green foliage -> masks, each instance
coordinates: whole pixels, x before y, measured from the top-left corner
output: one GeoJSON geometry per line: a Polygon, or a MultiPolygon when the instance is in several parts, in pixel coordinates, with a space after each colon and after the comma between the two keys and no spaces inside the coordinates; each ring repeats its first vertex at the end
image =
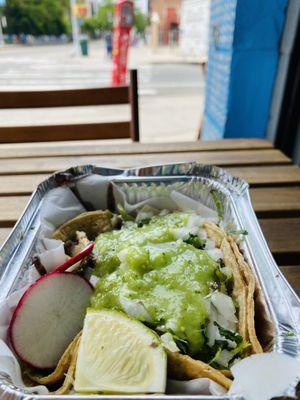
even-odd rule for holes
{"type": "MultiPolygon", "coordinates": [[[[114,8],[114,4],[112,0],[105,0],[99,10],[97,15],[90,18],[85,19],[84,23],[82,26],[82,30],[87,33],[94,35],[96,31],[105,32],[112,32],[113,30],[114,8]]],[[[148,17],[141,12],[138,8],[134,8],[134,26],[138,34],[142,34],[145,30],[149,23],[148,17]]]]}
{"type": "Polygon", "coordinates": [[[134,10],[134,26],[138,34],[143,34],[149,24],[149,19],[146,15],[142,13],[140,9],[136,8],[134,10]]]}
{"type": "Polygon", "coordinates": [[[98,29],[103,32],[106,31],[112,31],[113,29],[114,6],[114,5],[112,1],[113,0],[105,0],[102,5],[99,9],[98,14],[96,17],[97,21],[97,29],[98,29]]]}
{"type": "Polygon", "coordinates": [[[96,31],[98,30],[98,28],[97,17],[93,16],[94,17],[87,18],[85,19],[83,24],[81,26],[81,31],[90,35],[90,36],[94,36],[96,31]]]}
{"type": "Polygon", "coordinates": [[[7,25],[6,32],[10,34],[18,34],[22,33],[27,34],[31,34],[35,36],[44,35],[59,35],[68,33],[68,24],[66,16],[67,14],[67,0],[6,0],[6,3],[4,7],[3,12],[7,19],[7,25]]]}

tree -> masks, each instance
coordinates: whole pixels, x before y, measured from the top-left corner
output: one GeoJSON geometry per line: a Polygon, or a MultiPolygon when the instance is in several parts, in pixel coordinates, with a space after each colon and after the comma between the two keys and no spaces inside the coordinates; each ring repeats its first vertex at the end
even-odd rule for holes
{"type": "Polygon", "coordinates": [[[110,0],[105,0],[99,10],[97,15],[89,18],[86,18],[84,22],[81,27],[82,31],[87,33],[93,37],[97,31],[104,32],[112,32],[113,30],[114,3],[110,0]]]}
{"type": "Polygon", "coordinates": [[[93,17],[87,18],[83,21],[85,22],[81,25],[81,31],[88,34],[92,37],[94,37],[97,30],[98,30],[98,26],[97,19],[94,15],[93,17]]]}
{"type": "Polygon", "coordinates": [[[100,31],[104,32],[105,31],[112,31],[113,29],[114,6],[114,5],[112,1],[113,0],[105,0],[102,5],[99,9],[97,17],[96,15],[97,23],[97,27],[100,31]]]}
{"type": "Polygon", "coordinates": [[[149,24],[149,19],[139,8],[135,8],[134,11],[134,26],[138,34],[143,34],[149,24]]]}
{"type": "MultiPolygon", "coordinates": [[[[90,18],[87,18],[82,26],[82,29],[89,34],[94,35],[96,30],[98,30],[101,32],[113,32],[114,5],[113,0],[105,0],[99,10],[97,15],[90,18]]],[[[134,26],[139,34],[143,34],[145,30],[149,23],[149,19],[146,15],[142,13],[140,9],[135,7],[134,12],[134,26]]]]}
{"type": "Polygon", "coordinates": [[[44,35],[54,35],[58,36],[65,33],[68,33],[67,12],[66,5],[67,4],[66,0],[6,0],[6,3],[4,7],[3,12],[7,20],[7,25],[6,32],[10,34],[31,34],[35,36],[44,35]]]}

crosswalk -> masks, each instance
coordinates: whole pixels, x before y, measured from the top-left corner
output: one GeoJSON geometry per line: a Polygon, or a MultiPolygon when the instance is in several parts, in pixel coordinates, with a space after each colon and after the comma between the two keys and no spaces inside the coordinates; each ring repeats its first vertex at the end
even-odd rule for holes
{"type": "MultiPolygon", "coordinates": [[[[199,66],[195,65],[168,63],[147,63],[135,60],[135,67],[138,67],[139,79],[141,138],[145,141],[165,141],[194,140],[198,131],[203,106],[204,80],[199,66]]],[[[0,92],[6,90],[42,90],[98,87],[110,85],[111,81],[112,61],[105,56],[105,51],[96,48],[96,44],[91,48],[90,57],[71,57],[71,46],[44,46],[36,47],[15,46],[0,49],[0,92]]],[[[83,121],[98,122],[104,120],[124,119],[128,117],[129,110],[127,106],[96,107],[76,107],[76,114],[73,109],[56,109],[16,110],[0,110],[0,125],[30,125],[39,123],[50,124],[54,120],[62,124],[70,121],[79,123],[83,121]]]]}
{"type": "MultiPolygon", "coordinates": [[[[92,52],[89,57],[72,57],[69,47],[44,46],[39,48],[33,47],[21,47],[0,51],[0,90],[58,89],[87,87],[106,86],[111,84],[112,61],[102,52],[92,52]]],[[[152,64],[143,64],[138,66],[139,74],[139,84],[140,94],[145,95],[172,93],[180,91],[203,91],[204,85],[204,80],[199,69],[194,65],[152,64]]]]}

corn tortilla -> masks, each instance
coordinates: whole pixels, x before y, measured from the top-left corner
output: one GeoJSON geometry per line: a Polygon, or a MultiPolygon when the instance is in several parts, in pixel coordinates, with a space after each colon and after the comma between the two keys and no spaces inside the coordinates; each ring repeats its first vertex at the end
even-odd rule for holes
{"type": "Polygon", "coordinates": [[[204,226],[207,232],[208,236],[216,242],[216,245],[220,247],[223,253],[223,259],[226,267],[230,268],[232,272],[234,282],[232,295],[239,305],[238,316],[238,333],[247,341],[248,339],[251,345],[250,352],[254,354],[263,352],[262,347],[257,337],[255,327],[255,301],[254,301],[257,284],[255,277],[240,251],[234,239],[212,222],[206,222],[204,226]]]}
{"type": "Polygon", "coordinates": [[[112,218],[113,214],[109,210],[101,211],[98,210],[96,211],[85,212],[66,222],[62,225],[54,232],[53,237],[54,239],[61,240],[65,242],[71,239],[76,238],[76,232],[81,231],[85,232],[89,240],[93,240],[101,233],[109,231],[112,229],[112,218]]]}
{"type": "Polygon", "coordinates": [[[247,285],[248,292],[247,297],[247,326],[249,338],[251,345],[252,353],[262,353],[263,351],[262,347],[257,338],[255,327],[255,306],[254,301],[256,282],[255,278],[248,265],[245,261],[236,244],[232,237],[229,237],[229,242],[240,268],[244,276],[244,279],[247,285]]]}
{"type": "Polygon", "coordinates": [[[229,389],[233,381],[227,377],[220,371],[213,368],[209,365],[199,360],[195,360],[189,356],[180,354],[181,353],[167,351],[168,359],[168,373],[171,378],[182,380],[190,379],[203,378],[208,378],[221,385],[227,389],[229,389]]]}
{"type": "Polygon", "coordinates": [[[247,289],[241,273],[240,272],[238,264],[231,249],[230,245],[227,239],[223,238],[221,245],[221,249],[223,253],[223,259],[225,266],[229,268],[232,272],[233,276],[233,288],[232,295],[233,299],[237,302],[238,306],[238,332],[243,338],[246,342],[248,340],[247,321],[247,289]]]}
{"type": "Polygon", "coordinates": [[[208,221],[204,223],[203,226],[207,233],[209,238],[215,241],[217,247],[220,248],[222,243],[222,241],[225,237],[226,239],[226,233],[214,223],[210,221],[208,221]]]}
{"type": "Polygon", "coordinates": [[[72,357],[72,355],[75,349],[77,342],[78,339],[81,333],[80,332],[73,340],[69,345],[62,356],[53,372],[47,376],[43,376],[43,377],[29,373],[28,374],[31,380],[42,385],[51,385],[56,383],[62,380],[70,365],[72,357]]]}
{"type": "Polygon", "coordinates": [[[73,386],[74,381],[75,371],[78,353],[81,337],[81,331],[80,334],[76,337],[75,342],[75,346],[73,349],[71,356],[71,361],[68,369],[66,375],[65,373],[65,378],[63,384],[60,388],[53,392],[52,393],[57,395],[68,394],[71,390],[73,386]]]}

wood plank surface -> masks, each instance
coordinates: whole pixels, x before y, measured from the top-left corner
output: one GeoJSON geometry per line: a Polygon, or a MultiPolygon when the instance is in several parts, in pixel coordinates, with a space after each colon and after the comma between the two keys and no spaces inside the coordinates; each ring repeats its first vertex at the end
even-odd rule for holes
{"type": "Polygon", "coordinates": [[[294,165],[282,166],[277,165],[275,166],[265,166],[262,168],[261,166],[257,167],[253,166],[249,167],[226,167],[227,171],[232,175],[245,179],[253,187],[281,186],[300,185],[300,168],[294,165]]]}
{"type": "Polygon", "coordinates": [[[52,107],[82,106],[87,105],[98,105],[121,104],[125,104],[129,102],[128,86],[120,86],[116,87],[111,87],[82,89],[50,90],[36,91],[0,91],[0,108],[4,109],[27,108],[52,107]]]}
{"type": "Polygon", "coordinates": [[[30,195],[37,185],[50,176],[46,174],[33,174],[31,175],[11,175],[13,176],[8,175],[0,176],[0,196],[21,195],[30,195]]]}
{"type": "Polygon", "coordinates": [[[221,151],[264,149],[271,149],[272,145],[269,141],[258,139],[225,139],[219,141],[193,142],[157,143],[130,143],[106,144],[106,141],[101,140],[73,142],[69,142],[29,143],[0,144],[0,158],[35,157],[39,156],[42,157],[70,156],[75,155],[106,155],[129,154],[158,153],[170,153],[204,151],[210,151],[223,150],[221,151]]]}
{"type": "Polygon", "coordinates": [[[12,230],[12,228],[0,228],[0,246],[2,246],[5,241],[8,237],[10,233],[12,230]]]}
{"type": "Polygon", "coordinates": [[[50,173],[59,170],[63,170],[72,166],[88,164],[117,167],[126,167],[164,164],[169,163],[190,162],[194,161],[206,164],[214,164],[222,166],[253,165],[284,164],[290,164],[291,160],[278,150],[256,150],[250,151],[241,150],[239,151],[228,151],[204,152],[200,153],[196,152],[184,153],[167,153],[163,155],[157,154],[146,154],[110,156],[99,156],[57,157],[49,158],[45,157],[25,159],[18,158],[14,159],[0,159],[0,175],[14,174],[43,173],[50,173]]]}
{"type": "Polygon", "coordinates": [[[286,278],[291,284],[291,285],[297,294],[300,296],[300,265],[295,265],[291,266],[281,266],[280,269],[283,273],[286,278]]]}
{"type": "Polygon", "coordinates": [[[258,188],[250,190],[250,194],[252,203],[258,217],[277,217],[275,218],[286,216],[300,216],[300,187],[278,187],[276,188],[258,188]]]}
{"type": "Polygon", "coordinates": [[[294,265],[299,262],[300,252],[300,218],[287,218],[271,219],[260,219],[260,225],[270,248],[276,260],[279,265],[294,265]]]}
{"type": "MultiPolygon", "coordinates": [[[[224,168],[230,173],[245,179],[250,183],[252,188],[262,188],[270,185],[266,184],[262,182],[270,181],[273,187],[282,186],[286,187],[288,185],[300,185],[300,168],[292,165],[286,166],[276,166],[276,174],[274,171],[274,167],[262,166],[264,167],[241,167],[237,168],[228,167],[224,168]],[[251,170],[255,170],[255,172],[251,178],[251,170]],[[270,170],[274,172],[271,173],[270,170]]],[[[0,195],[8,195],[12,194],[19,195],[29,194],[36,188],[37,184],[46,179],[50,174],[25,174],[23,175],[0,175],[0,195]]],[[[257,206],[259,211],[262,211],[258,204],[257,206]]],[[[28,161],[23,160],[25,164],[28,161]]],[[[286,190],[290,190],[287,187],[286,190]]]]}
{"type": "Polygon", "coordinates": [[[13,226],[21,215],[25,208],[29,200],[29,196],[20,196],[16,197],[12,196],[6,197],[0,197],[0,227],[9,227],[13,226]]]}
{"type": "Polygon", "coordinates": [[[120,122],[111,122],[95,123],[79,124],[57,125],[24,126],[13,127],[11,126],[0,126],[0,143],[36,142],[45,141],[43,142],[55,141],[97,139],[121,139],[130,137],[130,121],[122,121],[120,122]]]}

